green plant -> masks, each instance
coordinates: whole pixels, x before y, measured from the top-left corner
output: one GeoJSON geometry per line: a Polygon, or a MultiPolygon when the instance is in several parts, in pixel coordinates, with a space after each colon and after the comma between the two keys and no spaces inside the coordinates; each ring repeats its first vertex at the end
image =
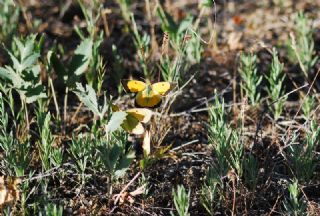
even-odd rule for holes
{"type": "Polygon", "coordinates": [[[103,120],[104,118],[105,113],[107,112],[109,107],[105,96],[104,99],[104,104],[101,106],[99,106],[98,101],[97,94],[93,88],[89,85],[86,85],[86,89],[84,88],[83,88],[82,84],[78,83],[76,83],[76,88],[74,91],[74,93],[78,96],[79,100],[91,110],[94,114],[98,116],[100,120],[103,120]]]}
{"type": "Polygon", "coordinates": [[[301,69],[307,78],[309,73],[311,68],[316,64],[318,58],[315,54],[313,36],[314,29],[313,28],[310,20],[305,16],[303,12],[300,12],[295,15],[294,21],[295,31],[295,37],[291,35],[291,42],[289,48],[289,56],[293,62],[299,62],[301,69]]]}
{"type": "Polygon", "coordinates": [[[97,141],[98,150],[100,159],[104,167],[110,176],[111,180],[115,180],[123,176],[126,172],[135,157],[135,152],[131,148],[127,149],[126,147],[127,139],[127,135],[124,131],[120,130],[121,131],[116,131],[108,134],[107,139],[101,139],[97,141]]]}
{"type": "Polygon", "coordinates": [[[15,33],[17,29],[19,16],[20,9],[19,5],[15,4],[13,0],[4,0],[0,1],[0,9],[1,7],[0,14],[0,41],[4,42],[6,45],[15,33]]]}
{"type": "MultiPolygon", "coordinates": [[[[57,205],[55,204],[49,203],[45,206],[44,215],[47,216],[62,216],[63,214],[63,210],[62,206],[57,205]]],[[[40,212],[40,216],[42,215],[40,212]]]]}
{"type": "Polygon", "coordinates": [[[160,19],[161,23],[161,27],[163,31],[168,33],[170,40],[175,51],[178,53],[183,51],[183,46],[185,42],[185,36],[188,30],[192,25],[193,21],[193,16],[189,15],[184,18],[180,23],[176,23],[171,15],[164,10],[161,6],[162,5],[158,5],[157,10],[157,14],[160,19]]]}
{"type": "Polygon", "coordinates": [[[130,0],[117,0],[118,5],[120,6],[121,14],[127,24],[130,23],[130,13],[131,15],[130,6],[132,1],[130,0]]]}
{"type": "Polygon", "coordinates": [[[288,188],[289,192],[289,196],[283,203],[284,209],[285,207],[285,215],[290,215],[299,216],[308,215],[307,212],[307,206],[305,202],[301,196],[299,199],[300,194],[298,186],[298,181],[294,179],[293,183],[289,184],[288,188]]]}
{"type": "MultiPolygon", "coordinates": [[[[99,52],[99,48],[103,40],[103,31],[98,31],[98,27],[97,27],[100,16],[102,12],[102,5],[98,0],[90,1],[90,4],[85,4],[84,0],[77,0],[80,6],[86,22],[86,30],[88,34],[88,39],[92,40],[91,58],[89,62],[88,69],[85,74],[88,84],[94,88],[99,94],[101,90],[101,83],[103,79],[104,72],[104,68],[103,59],[99,52]]],[[[81,30],[77,25],[75,30],[81,39],[83,41],[87,40],[86,35],[85,37],[85,32],[81,30]]]]}
{"type": "Polygon", "coordinates": [[[285,78],[285,74],[283,72],[283,64],[281,64],[278,58],[278,54],[275,48],[273,50],[271,68],[269,76],[266,76],[266,80],[267,79],[269,83],[269,87],[267,89],[268,94],[272,102],[271,101],[271,105],[274,107],[270,107],[273,113],[274,113],[274,117],[276,120],[280,117],[283,110],[283,107],[287,97],[282,97],[284,94],[283,87],[284,89],[283,82],[285,78]]]}
{"type": "Polygon", "coordinates": [[[19,39],[15,37],[13,40],[13,47],[12,51],[6,50],[12,62],[12,66],[0,67],[0,78],[4,79],[7,83],[9,87],[15,89],[19,93],[21,100],[24,104],[33,102],[40,98],[45,98],[46,96],[44,87],[41,83],[40,78],[40,65],[36,62],[40,56],[41,40],[38,42],[36,42],[36,35],[31,35],[24,39],[19,39]]]}
{"type": "Polygon", "coordinates": [[[209,143],[214,147],[214,153],[217,158],[220,169],[222,173],[226,173],[232,168],[236,170],[238,175],[242,177],[243,169],[242,171],[243,161],[243,157],[244,149],[242,141],[240,139],[240,133],[237,131],[232,129],[226,122],[224,102],[220,102],[217,95],[215,99],[214,105],[209,108],[208,137],[209,143]]]}
{"type": "Polygon", "coordinates": [[[258,160],[252,155],[251,154],[246,157],[245,157],[243,165],[244,173],[244,180],[246,184],[246,186],[252,190],[255,190],[256,187],[258,182],[259,172],[258,160]]]}
{"type": "Polygon", "coordinates": [[[161,23],[161,27],[164,33],[165,33],[162,46],[173,49],[174,53],[173,55],[166,53],[162,53],[159,66],[161,73],[162,77],[167,81],[172,82],[184,81],[184,78],[191,65],[198,64],[200,61],[203,50],[203,47],[201,43],[200,36],[196,33],[197,29],[192,29],[193,22],[194,18],[190,15],[186,16],[180,23],[176,23],[171,15],[164,10],[161,5],[158,5],[157,10],[157,14],[160,19],[161,23]]]}
{"type": "Polygon", "coordinates": [[[54,139],[52,133],[50,129],[51,116],[50,112],[46,113],[40,108],[39,109],[36,113],[37,117],[37,123],[39,131],[39,136],[40,140],[37,143],[40,159],[41,157],[42,166],[45,171],[51,169],[52,167],[61,165],[63,156],[62,153],[62,149],[60,148],[55,148],[53,147],[54,143],[54,139]]]}
{"type": "Polygon", "coordinates": [[[315,103],[316,105],[315,97],[313,96],[309,96],[309,95],[303,100],[302,109],[303,113],[306,120],[310,118],[313,110],[315,107],[315,103]]]}
{"type": "MultiPolygon", "coordinates": [[[[189,207],[190,197],[191,192],[190,189],[188,193],[187,193],[183,185],[179,185],[178,184],[177,189],[173,189],[172,192],[174,203],[179,216],[188,216],[191,214],[187,211],[189,211],[189,207]]],[[[175,215],[172,213],[171,211],[171,215],[175,215]]]]}
{"type": "MultiPolygon", "coordinates": [[[[221,190],[223,190],[224,185],[222,181],[222,177],[219,173],[220,168],[214,167],[214,166],[209,168],[206,174],[206,181],[202,187],[201,192],[201,196],[200,201],[202,205],[210,215],[214,215],[215,209],[221,205],[220,201],[221,197],[221,190]]],[[[215,165],[218,166],[220,165],[215,165]]]]}
{"type": "Polygon", "coordinates": [[[134,36],[134,40],[135,48],[136,48],[140,63],[141,66],[143,70],[144,76],[149,79],[151,78],[151,75],[148,69],[147,65],[147,61],[146,61],[150,53],[150,47],[149,49],[150,43],[150,36],[146,33],[144,33],[142,37],[138,30],[133,14],[131,14],[131,19],[132,29],[134,36]]]}
{"type": "Polygon", "coordinates": [[[260,98],[260,94],[258,91],[258,87],[262,80],[263,76],[259,76],[257,73],[257,65],[256,67],[257,61],[257,56],[251,53],[247,54],[242,53],[240,57],[240,63],[239,72],[241,76],[243,81],[241,85],[241,88],[249,99],[250,103],[253,105],[259,102],[260,98]]]}
{"type": "Polygon", "coordinates": [[[203,51],[203,47],[199,38],[194,32],[189,40],[186,39],[181,45],[181,49],[175,55],[171,56],[165,54],[161,56],[160,61],[159,68],[162,76],[165,81],[172,82],[185,82],[185,76],[189,70],[191,66],[200,63],[201,56],[203,51]]]}
{"type": "Polygon", "coordinates": [[[76,165],[76,167],[81,176],[81,180],[83,186],[84,185],[86,178],[86,177],[85,173],[89,163],[94,161],[92,155],[93,155],[93,151],[92,140],[84,135],[82,134],[81,134],[76,137],[73,137],[72,141],[67,151],[71,154],[76,165]]]}
{"type": "Polygon", "coordinates": [[[289,147],[289,156],[295,176],[301,181],[309,181],[313,177],[316,166],[316,156],[315,149],[319,142],[320,133],[320,129],[315,121],[311,119],[309,131],[306,133],[305,141],[301,143],[297,143],[298,135],[297,133],[294,133],[289,147]]]}
{"type": "MultiPolygon", "coordinates": [[[[57,74],[59,79],[66,85],[64,100],[64,121],[68,120],[67,119],[67,114],[68,94],[70,89],[74,89],[81,76],[83,75],[88,68],[92,57],[93,41],[90,39],[84,39],[76,49],[70,63],[66,66],[64,66],[58,57],[56,52],[52,51],[48,51],[47,57],[49,68],[53,68],[57,74]]],[[[54,92],[54,88],[52,91],[54,92]]]]}

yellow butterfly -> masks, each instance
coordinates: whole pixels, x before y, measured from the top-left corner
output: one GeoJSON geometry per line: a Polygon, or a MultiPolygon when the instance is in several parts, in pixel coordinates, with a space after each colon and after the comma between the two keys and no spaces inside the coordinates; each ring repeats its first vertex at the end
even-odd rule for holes
{"type": "MultiPolygon", "coordinates": [[[[127,115],[126,118],[121,125],[121,126],[124,130],[128,132],[136,135],[140,135],[144,134],[145,130],[142,123],[148,123],[150,120],[152,116],[152,111],[148,109],[144,108],[134,108],[132,109],[128,109],[124,111],[128,114],[127,115]]],[[[115,111],[113,112],[120,111],[119,107],[115,105],[112,105],[112,110],[115,111]]]]}
{"type": "Polygon", "coordinates": [[[163,95],[164,96],[172,89],[176,86],[174,83],[166,82],[159,82],[152,84],[148,81],[146,82],[135,80],[123,80],[122,83],[125,89],[133,93],[137,93],[135,100],[137,106],[142,107],[148,107],[150,108],[155,107],[161,103],[162,99],[163,95]]]}

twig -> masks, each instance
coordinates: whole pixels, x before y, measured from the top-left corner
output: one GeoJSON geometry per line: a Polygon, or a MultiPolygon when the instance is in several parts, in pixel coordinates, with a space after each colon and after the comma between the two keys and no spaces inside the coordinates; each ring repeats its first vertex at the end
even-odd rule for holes
{"type": "Polygon", "coordinates": [[[73,123],[74,122],[76,117],[80,110],[83,105],[83,102],[81,102],[77,108],[74,114],[71,119],[71,123],[73,123]]]}
{"type": "Polygon", "coordinates": [[[272,208],[268,215],[268,216],[272,216],[270,215],[274,212],[279,199],[281,196],[278,196],[275,203],[272,208]]]}
{"type": "Polygon", "coordinates": [[[192,141],[191,141],[181,145],[177,147],[170,150],[171,151],[176,151],[186,146],[193,144],[197,142],[199,142],[199,140],[197,139],[192,141]]]}
{"type": "Polygon", "coordinates": [[[116,205],[120,198],[122,193],[124,193],[133,182],[140,176],[141,172],[140,170],[130,181],[120,192],[117,196],[114,202],[114,205],[116,205]]]}

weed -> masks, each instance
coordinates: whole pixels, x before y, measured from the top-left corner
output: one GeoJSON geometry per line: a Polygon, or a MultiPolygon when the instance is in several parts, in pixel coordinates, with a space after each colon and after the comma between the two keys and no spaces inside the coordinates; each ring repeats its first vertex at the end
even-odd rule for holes
{"type": "Polygon", "coordinates": [[[283,204],[285,209],[285,212],[283,212],[287,215],[292,215],[297,216],[307,215],[307,206],[305,202],[302,197],[300,198],[299,199],[300,194],[298,186],[298,181],[294,179],[293,183],[289,184],[288,188],[289,192],[289,198],[286,199],[283,204]]]}
{"type": "Polygon", "coordinates": [[[62,206],[57,205],[55,204],[49,203],[45,206],[45,210],[44,215],[49,216],[62,216],[63,214],[63,210],[62,206]]]}
{"type": "Polygon", "coordinates": [[[12,66],[0,67],[0,77],[8,82],[8,86],[14,89],[18,92],[23,103],[31,103],[36,101],[37,99],[46,97],[45,90],[44,86],[40,83],[40,66],[37,61],[40,55],[41,40],[37,44],[35,35],[32,35],[24,39],[19,39],[15,37],[13,41],[13,47],[12,51],[7,50],[7,54],[9,55],[12,62],[12,66]]]}
{"type": "MultiPolygon", "coordinates": [[[[221,197],[221,190],[223,190],[224,185],[222,181],[222,177],[219,173],[220,168],[210,167],[207,172],[206,175],[206,181],[203,186],[201,190],[201,203],[202,205],[210,215],[214,215],[215,211],[215,209],[221,205],[220,201],[221,197]]],[[[215,165],[219,167],[219,164],[215,165]]]]}
{"type": "Polygon", "coordinates": [[[54,143],[54,139],[52,133],[50,129],[51,116],[50,112],[46,113],[40,108],[36,113],[37,117],[37,123],[39,130],[39,137],[40,139],[38,143],[39,155],[41,159],[43,169],[46,171],[52,168],[52,167],[61,165],[63,156],[62,154],[62,150],[59,148],[55,148],[53,147],[54,143]]]}
{"type": "Polygon", "coordinates": [[[87,168],[89,163],[93,161],[92,153],[93,149],[92,142],[89,138],[81,134],[76,138],[73,138],[68,150],[69,152],[72,156],[76,165],[76,167],[81,176],[81,181],[82,185],[84,185],[86,178],[85,172],[87,168]]]}
{"type": "Polygon", "coordinates": [[[259,76],[257,73],[257,65],[256,67],[257,61],[257,56],[251,53],[247,54],[242,53],[240,57],[240,61],[241,61],[239,69],[239,72],[242,78],[243,82],[241,86],[241,87],[245,94],[249,99],[250,103],[253,105],[259,102],[260,98],[260,94],[258,91],[259,84],[261,83],[263,76],[259,76]]]}
{"type": "Polygon", "coordinates": [[[273,113],[276,120],[281,116],[283,109],[283,107],[287,97],[282,97],[284,94],[283,90],[284,86],[283,87],[283,82],[285,78],[285,74],[283,74],[283,64],[281,64],[278,58],[278,54],[276,50],[277,49],[273,49],[272,58],[271,68],[269,76],[266,76],[267,81],[268,79],[269,85],[267,91],[270,98],[272,102],[272,107],[271,109],[273,113]]]}
{"type": "Polygon", "coordinates": [[[135,152],[130,149],[126,149],[127,135],[122,131],[118,131],[120,132],[115,132],[108,135],[109,139],[100,139],[97,144],[99,153],[99,157],[104,167],[107,171],[111,178],[111,180],[115,180],[123,176],[131,163],[135,157],[135,152]]]}
{"type": "Polygon", "coordinates": [[[300,12],[295,15],[294,22],[295,30],[295,37],[291,36],[291,43],[289,49],[289,56],[293,62],[299,62],[301,69],[306,77],[308,77],[308,73],[309,73],[311,68],[315,65],[318,59],[318,58],[315,54],[314,46],[313,35],[314,30],[311,24],[311,21],[301,12],[300,12]]]}
{"type": "Polygon", "coordinates": [[[243,170],[242,171],[243,155],[244,151],[243,144],[240,139],[240,133],[230,128],[226,123],[224,110],[225,110],[224,106],[224,102],[220,102],[217,96],[216,96],[214,104],[209,110],[209,122],[208,137],[209,142],[214,148],[214,153],[219,163],[219,168],[221,168],[221,171],[225,173],[232,169],[232,168],[236,170],[239,176],[242,176],[243,170]]]}
{"type": "Polygon", "coordinates": [[[315,149],[318,143],[320,135],[320,129],[315,121],[311,119],[309,130],[306,135],[305,141],[302,143],[297,143],[298,136],[297,132],[293,134],[289,149],[289,156],[295,176],[301,181],[309,181],[313,177],[316,164],[316,158],[315,149]]]}
{"type": "Polygon", "coordinates": [[[15,33],[17,29],[19,16],[20,9],[19,5],[15,4],[13,0],[4,0],[0,2],[0,9],[1,7],[0,14],[0,41],[3,41],[6,45],[15,33]]]}
{"type": "Polygon", "coordinates": [[[250,154],[244,160],[243,166],[244,168],[244,179],[247,187],[251,189],[251,190],[255,190],[256,187],[258,183],[259,171],[259,166],[257,158],[250,154]]]}
{"type": "Polygon", "coordinates": [[[104,75],[104,66],[102,57],[99,53],[99,48],[103,40],[103,31],[98,31],[97,24],[101,14],[102,6],[98,1],[91,1],[89,5],[84,4],[83,0],[77,0],[80,6],[86,22],[86,30],[89,36],[85,38],[85,32],[80,29],[76,25],[75,30],[83,42],[89,39],[91,42],[92,40],[91,59],[89,62],[88,69],[85,74],[88,84],[94,88],[94,89],[100,93],[101,89],[101,76],[99,80],[99,75],[104,75]]]}
{"type": "MultiPolygon", "coordinates": [[[[172,192],[173,197],[176,210],[177,210],[179,216],[188,216],[190,215],[188,211],[189,210],[190,194],[191,193],[190,189],[188,193],[187,193],[183,185],[179,185],[178,184],[177,189],[173,189],[172,192]]],[[[171,215],[174,215],[172,212],[171,215]]]]}
{"type": "Polygon", "coordinates": [[[316,103],[315,98],[314,96],[310,96],[308,95],[303,101],[302,109],[305,119],[308,120],[311,116],[313,109],[314,111],[315,105],[316,103]]]}

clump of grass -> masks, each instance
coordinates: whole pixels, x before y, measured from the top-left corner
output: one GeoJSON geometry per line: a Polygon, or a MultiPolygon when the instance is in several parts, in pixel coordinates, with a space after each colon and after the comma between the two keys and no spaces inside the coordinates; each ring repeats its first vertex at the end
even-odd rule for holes
{"type": "MultiPolygon", "coordinates": [[[[217,169],[214,167],[210,167],[207,172],[206,175],[206,180],[201,190],[201,200],[200,200],[202,205],[211,216],[215,213],[215,209],[220,207],[221,205],[221,200],[224,198],[221,195],[224,188],[224,184],[223,183],[221,174],[218,173],[219,168],[217,169]]],[[[219,166],[219,164],[216,165],[219,166]]]]}
{"type": "Polygon", "coordinates": [[[307,78],[310,70],[317,62],[318,58],[315,54],[313,36],[314,29],[313,28],[310,20],[305,16],[303,12],[300,12],[295,15],[294,21],[294,25],[295,35],[291,35],[291,41],[289,49],[289,56],[293,62],[299,63],[301,69],[307,78]]]}
{"type": "Polygon", "coordinates": [[[273,106],[271,107],[270,107],[274,115],[275,120],[276,120],[281,116],[283,109],[284,104],[286,100],[286,97],[282,97],[284,94],[283,86],[283,82],[285,78],[285,74],[283,72],[283,64],[280,63],[276,49],[273,49],[271,67],[269,76],[266,76],[267,81],[268,79],[269,85],[267,89],[267,92],[272,102],[270,106],[273,106]]]}
{"type": "MultiPolygon", "coordinates": [[[[189,207],[190,197],[191,191],[187,192],[183,185],[179,185],[178,184],[177,189],[173,189],[172,192],[174,203],[179,216],[188,216],[190,215],[189,211],[189,207]]],[[[171,215],[174,215],[172,212],[171,215]]]]}
{"type": "Polygon", "coordinates": [[[292,215],[297,216],[308,215],[307,212],[307,205],[304,200],[303,197],[300,197],[300,194],[298,182],[299,181],[295,180],[288,186],[289,193],[289,197],[283,202],[283,204],[285,211],[284,213],[287,215],[292,215]]]}
{"type": "Polygon", "coordinates": [[[259,86],[262,80],[263,76],[259,76],[258,72],[257,71],[257,56],[254,54],[250,53],[248,54],[242,53],[240,57],[240,61],[239,72],[241,76],[242,80],[241,88],[244,93],[246,97],[248,97],[251,104],[254,105],[259,102],[260,98],[260,93],[258,92],[259,86]]]}
{"type": "Polygon", "coordinates": [[[304,99],[302,103],[303,103],[302,108],[303,114],[306,120],[308,120],[311,116],[316,104],[315,98],[316,97],[307,95],[305,99],[304,99]]]}
{"type": "Polygon", "coordinates": [[[305,139],[302,143],[297,142],[298,140],[298,134],[296,131],[293,135],[289,148],[289,157],[294,174],[299,181],[305,181],[307,182],[313,178],[316,165],[316,155],[315,151],[317,146],[319,142],[320,134],[320,129],[315,121],[311,119],[310,124],[309,131],[307,131],[305,139]]]}
{"type": "Polygon", "coordinates": [[[0,2],[0,9],[1,7],[0,14],[0,41],[4,42],[6,45],[15,33],[17,29],[19,16],[20,9],[19,5],[15,4],[13,0],[4,0],[0,2]]]}
{"type": "MultiPolygon", "coordinates": [[[[43,214],[47,216],[62,216],[63,214],[63,210],[62,206],[56,205],[57,204],[48,203],[45,207],[44,213],[43,214]]],[[[40,216],[42,215],[41,213],[40,216]]]]}
{"type": "Polygon", "coordinates": [[[243,159],[244,149],[243,144],[240,138],[240,132],[231,128],[226,122],[224,101],[220,102],[219,98],[216,96],[214,104],[210,107],[209,112],[209,120],[208,137],[209,143],[213,146],[215,155],[218,161],[219,167],[224,174],[232,169],[236,170],[237,174],[242,177],[243,171],[243,159]]]}
{"type": "Polygon", "coordinates": [[[80,134],[77,138],[73,137],[71,144],[68,149],[68,151],[73,158],[74,163],[75,161],[77,171],[80,173],[80,178],[83,186],[86,180],[86,176],[85,174],[88,167],[88,163],[92,162],[94,158],[92,157],[93,155],[92,150],[93,147],[90,138],[86,137],[85,136],[80,134]]]}
{"type": "Polygon", "coordinates": [[[53,135],[50,129],[51,116],[50,112],[46,113],[43,110],[39,109],[36,114],[37,116],[37,123],[39,130],[39,137],[40,139],[37,144],[39,151],[39,155],[41,159],[43,169],[46,171],[54,167],[59,166],[62,164],[63,155],[62,153],[62,149],[58,147],[56,148],[53,147],[54,143],[54,140],[53,135]]]}

